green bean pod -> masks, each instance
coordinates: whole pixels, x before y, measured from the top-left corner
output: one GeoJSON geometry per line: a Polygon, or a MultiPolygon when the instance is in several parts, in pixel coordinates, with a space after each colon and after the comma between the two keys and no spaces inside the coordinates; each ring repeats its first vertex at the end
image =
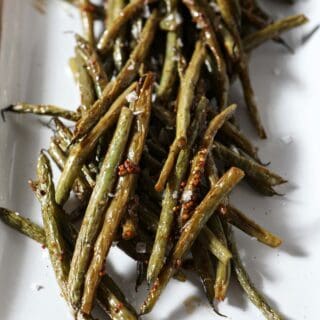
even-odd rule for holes
{"type": "Polygon", "coordinates": [[[84,32],[85,33],[85,37],[90,44],[93,45],[95,44],[94,27],[94,21],[92,11],[92,6],[90,1],[88,0],[78,0],[79,2],[79,6],[81,14],[82,23],[84,32]]]}
{"type": "Polygon", "coordinates": [[[94,48],[91,44],[79,35],[76,34],[75,39],[76,37],[76,42],[78,51],[85,63],[88,71],[94,84],[97,97],[100,98],[105,87],[107,85],[108,79],[101,60],[94,48]]]}
{"type": "Polygon", "coordinates": [[[36,241],[42,245],[46,245],[46,237],[43,228],[20,215],[20,213],[9,210],[5,208],[0,208],[0,219],[7,225],[21,233],[36,241]]]}
{"type": "Polygon", "coordinates": [[[156,233],[156,236],[151,255],[149,260],[147,274],[147,279],[148,283],[153,283],[160,271],[165,261],[165,254],[168,247],[169,241],[173,226],[175,212],[178,208],[178,202],[180,194],[180,190],[181,184],[185,177],[189,166],[189,162],[191,151],[197,137],[200,126],[204,119],[206,112],[207,101],[203,97],[197,106],[194,119],[191,125],[190,135],[187,146],[179,152],[177,162],[172,175],[167,183],[163,196],[161,213],[160,214],[160,219],[156,233]]]}
{"type": "Polygon", "coordinates": [[[232,206],[228,206],[226,214],[222,216],[224,219],[248,235],[255,238],[260,242],[271,247],[275,248],[281,245],[282,241],[280,238],[274,235],[270,232],[257,224],[257,223],[250,219],[244,214],[239,210],[232,206]]]}
{"type": "Polygon", "coordinates": [[[115,40],[123,26],[138,13],[142,10],[145,5],[154,0],[134,0],[125,6],[121,12],[111,22],[108,28],[104,32],[101,37],[97,45],[97,47],[100,53],[105,53],[110,50],[113,45],[115,40]]]}
{"type": "Polygon", "coordinates": [[[94,244],[100,230],[101,224],[103,220],[105,211],[109,202],[109,195],[112,191],[117,178],[117,170],[125,150],[126,144],[129,134],[133,117],[132,111],[124,106],[120,114],[118,124],[98,176],[85,213],[83,221],[76,244],[70,267],[70,271],[68,279],[68,285],[70,300],[75,309],[80,307],[83,285],[85,276],[90,260],[94,244]]]}
{"type": "Polygon", "coordinates": [[[56,193],[56,202],[62,204],[68,199],[71,188],[83,165],[94,149],[98,142],[100,137],[110,129],[116,122],[119,116],[121,108],[128,103],[126,98],[128,94],[134,91],[138,83],[135,82],[125,90],[112,105],[108,111],[99,121],[92,131],[83,139],[77,143],[71,146],[69,155],[66,162],[58,183],[56,193]]]}
{"type": "MultiPolygon", "coordinates": [[[[214,295],[216,300],[221,301],[225,299],[227,291],[229,286],[231,270],[231,266],[230,261],[223,263],[220,260],[217,262],[216,273],[214,288],[214,295]]],[[[227,240],[219,216],[212,216],[209,220],[207,225],[215,234],[220,241],[228,248],[227,240]]]]}
{"type": "MultiPolygon", "coordinates": [[[[79,175],[75,181],[73,186],[72,189],[76,196],[81,202],[86,203],[88,201],[92,191],[92,189],[82,171],[81,173],[80,171],[79,175]]],[[[49,149],[48,150],[49,155],[59,168],[61,171],[64,168],[66,161],[67,158],[65,154],[60,148],[56,141],[52,140],[51,140],[49,149]]]]}
{"type": "Polygon", "coordinates": [[[179,222],[181,228],[189,218],[192,211],[197,203],[197,193],[201,179],[203,175],[206,163],[207,157],[211,150],[213,141],[218,131],[227,120],[232,116],[236,109],[236,105],[231,105],[213,118],[208,125],[201,142],[199,149],[193,158],[191,164],[190,173],[183,191],[182,196],[181,203],[182,203],[180,212],[179,217],[179,222]]]}
{"type": "Polygon", "coordinates": [[[309,21],[307,17],[303,15],[297,15],[293,16],[290,16],[280,20],[272,23],[268,25],[262,29],[252,33],[246,36],[243,40],[244,49],[248,52],[258,47],[265,42],[277,36],[281,33],[292,29],[302,25],[309,21]]]}
{"type": "Polygon", "coordinates": [[[252,160],[246,158],[227,148],[218,142],[214,142],[213,152],[215,156],[226,163],[226,164],[236,166],[240,168],[245,171],[247,176],[259,182],[263,182],[267,185],[271,186],[275,186],[280,184],[287,183],[283,178],[261,165],[252,160]]]}
{"type": "MultiPolygon", "coordinates": [[[[106,212],[103,225],[94,247],[93,256],[85,278],[85,283],[81,309],[84,313],[89,314],[91,311],[95,292],[100,281],[99,273],[103,266],[104,262],[116,233],[129,201],[133,194],[136,184],[137,176],[135,171],[128,171],[127,174],[120,176],[116,187],[115,196],[112,200],[106,212]]],[[[127,152],[127,160],[135,167],[139,165],[143,150],[148,130],[151,111],[151,98],[153,83],[153,74],[147,74],[141,89],[138,100],[134,101],[133,108],[136,117],[136,121],[133,134],[127,152]]]]}
{"type": "Polygon", "coordinates": [[[37,182],[29,182],[34,191],[37,198],[41,205],[42,215],[46,240],[46,244],[48,249],[52,266],[60,288],[64,297],[68,302],[67,279],[69,270],[69,266],[66,260],[66,246],[61,233],[61,229],[60,220],[61,210],[55,201],[55,192],[52,178],[52,174],[49,160],[41,151],[37,165],[37,182]]]}
{"type": "Polygon", "coordinates": [[[38,115],[49,116],[60,117],[68,120],[75,121],[79,120],[80,116],[77,112],[71,111],[57,106],[44,104],[34,104],[20,103],[15,105],[11,105],[1,110],[2,114],[6,112],[11,112],[23,114],[34,114],[38,115]]]}
{"type": "Polygon", "coordinates": [[[197,237],[201,230],[222,200],[222,199],[226,197],[237,183],[243,178],[244,174],[240,169],[236,168],[229,169],[209,192],[196,209],[194,213],[182,230],[179,240],[174,248],[170,259],[162,269],[157,279],[150,290],[146,299],[140,309],[140,313],[144,314],[151,311],[158,298],[177,268],[181,265],[182,259],[197,237]]]}
{"type": "Polygon", "coordinates": [[[251,281],[240,259],[237,247],[233,238],[232,231],[230,227],[228,233],[227,231],[227,236],[230,248],[233,256],[232,261],[232,266],[238,280],[238,281],[252,303],[258,307],[266,318],[272,320],[279,320],[283,319],[266,301],[264,297],[260,294],[251,281]]]}
{"type": "MultiPolygon", "coordinates": [[[[108,110],[108,109],[113,102],[124,89],[128,87],[137,75],[140,65],[144,60],[149,50],[154,37],[158,22],[158,13],[155,9],[148,19],[143,29],[139,42],[130,55],[128,60],[117,76],[114,81],[109,82],[105,88],[100,99],[93,105],[89,112],[77,122],[74,134],[74,139],[78,139],[90,131],[90,130],[108,110]]],[[[137,0],[144,4],[144,0],[137,0]]]]}
{"type": "Polygon", "coordinates": [[[207,45],[213,56],[216,64],[217,72],[218,94],[219,109],[222,109],[226,107],[228,102],[229,82],[225,60],[222,53],[221,47],[217,38],[217,36],[212,24],[215,21],[211,21],[208,8],[208,3],[198,0],[183,0],[183,2],[187,7],[195,23],[202,29],[203,35],[203,42],[207,45]]]}
{"type": "MultiPolygon", "coordinates": [[[[97,301],[100,307],[114,320],[121,320],[125,319],[132,320],[137,319],[136,313],[131,305],[129,305],[124,295],[116,284],[108,275],[104,275],[101,281],[97,294],[97,301]]],[[[46,238],[44,229],[16,212],[11,211],[4,208],[0,208],[0,219],[5,223],[12,228],[41,244],[42,245],[46,245],[46,238]]],[[[75,240],[66,234],[68,236],[70,247],[73,247],[75,240]]],[[[71,252],[69,252],[71,256],[71,252]]]]}
{"type": "Polygon", "coordinates": [[[195,49],[184,76],[181,82],[178,95],[177,102],[176,129],[176,136],[174,141],[170,147],[169,153],[161,172],[155,187],[156,191],[163,191],[169,176],[174,166],[180,150],[187,142],[187,132],[190,122],[190,111],[194,98],[195,92],[195,88],[199,78],[202,65],[203,65],[205,57],[205,49],[199,40],[196,45],[195,49]]]}
{"type": "Polygon", "coordinates": [[[195,268],[201,280],[203,289],[210,305],[214,308],[214,294],[215,296],[214,287],[215,280],[214,268],[208,251],[198,238],[194,243],[191,249],[192,255],[194,262],[195,268]]]}
{"type": "Polygon", "coordinates": [[[74,77],[75,81],[79,88],[80,95],[82,116],[83,116],[84,112],[90,109],[93,104],[95,100],[95,93],[93,83],[88,71],[85,66],[85,62],[78,52],[76,50],[75,57],[69,59],[69,65],[74,77]]]}

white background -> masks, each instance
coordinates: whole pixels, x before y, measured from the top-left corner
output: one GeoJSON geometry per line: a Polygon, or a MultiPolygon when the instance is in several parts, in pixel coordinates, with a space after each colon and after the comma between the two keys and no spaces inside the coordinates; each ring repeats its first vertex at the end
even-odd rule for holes
{"type": "MultiPolygon", "coordinates": [[[[270,167],[289,179],[290,183],[279,191],[287,193],[285,197],[264,198],[256,195],[244,185],[233,194],[233,203],[260,223],[282,237],[285,244],[279,249],[270,249],[237,232],[241,254],[255,284],[284,315],[286,320],[318,319],[320,274],[320,221],[319,186],[320,132],[319,115],[320,32],[316,34],[305,45],[301,46],[301,37],[320,22],[320,2],[316,0],[300,1],[294,7],[275,5],[276,1],[262,1],[277,18],[296,12],[304,12],[310,19],[310,24],[284,36],[295,49],[294,56],[278,45],[270,43],[259,48],[251,57],[251,71],[254,87],[269,137],[267,141],[257,141],[262,159],[266,161],[273,160],[270,167]],[[292,144],[284,143],[288,136],[292,137],[292,144]]],[[[36,11],[31,0],[4,0],[0,58],[0,108],[19,100],[34,103],[50,103],[73,108],[78,105],[78,94],[67,66],[67,60],[72,55],[74,42],[73,37],[68,31],[80,30],[77,12],[58,1],[50,0],[44,15],[36,11]]],[[[0,223],[0,320],[71,319],[64,303],[60,297],[48,260],[39,245],[19,235],[0,223]],[[31,289],[33,284],[41,284],[45,289],[36,292],[31,289]]],[[[39,207],[27,185],[28,179],[35,177],[36,158],[41,148],[48,145],[50,132],[35,117],[8,116],[6,123],[0,123],[0,205],[12,208],[37,221],[41,222],[39,207]]],[[[207,305],[197,278],[191,277],[191,282],[185,283],[171,282],[153,312],[144,318],[157,320],[212,319],[216,317],[207,305]]],[[[128,294],[134,305],[140,304],[146,292],[142,288],[136,296],[133,289],[134,264],[113,248],[106,268],[128,294]]],[[[232,282],[228,299],[219,306],[220,311],[235,320],[263,319],[257,309],[249,303],[236,283],[232,282]]],[[[239,89],[233,88],[232,100],[240,100],[239,89]]],[[[246,124],[247,120],[243,116],[243,126],[246,132],[251,132],[246,124]]]]}

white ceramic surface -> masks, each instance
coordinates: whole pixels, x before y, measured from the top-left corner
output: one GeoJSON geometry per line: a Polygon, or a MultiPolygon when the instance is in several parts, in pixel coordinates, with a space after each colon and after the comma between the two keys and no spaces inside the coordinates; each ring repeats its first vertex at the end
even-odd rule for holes
{"type": "MultiPolygon", "coordinates": [[[[320,33],[315,34],[305,46],[300,46],[302,36],[320,21],[320,3],[316,0],[305,0],[293,7],[277,6],[275,1],[263,1],[277,17],[296,12],[303,12],[310,17],[310,24],[285,36],[296,51],[294,56],[275,44],[264,45],[253,54],[251,60],[251,72],[263,119],[269,135],[268,141],[257,141],[262,159],[272,161],[271,167],[290,180],[289,184],[281,190],[287,192],[285,197],[264,198],[256,195],[244,185],[232,195],[233,202],[263,225],[283,237],[284,243],[280,249],[273,250],[265,247],[237,232],[241,254],[256,286],[261,289],[274,305],[290,320],[315,320],[319,318],[320,244],[319,166],[320,149],[318,140],[320,136],[319,112],[320,33]]],[[[0,50],[0,107],[19,101],[50,103],[75,108],[79,102],[76,88],[67,67],[67,62],[73,51],[73,36],[68,31],[80,31],[78,12],[56,0],[45,1],[45,15],[35,10],[35,0],[3,0],[2,34],[0,50]]],[[[58,295],[58,289],[46,255],[39,245],[0,224],[0,320],[71,319],[64,303],[58,295]],[[32,289],[36,283],[44,288],[38,291],[32,289]]],[[[36,157],[41,148],[48,145],[50,131],[35,118],[27,116],[8,115],[5,123],[0,122],[0,205],[17,210],[40,223],[39,207],[27,184],[28,179],[35,177],[36,157]]],[[[172,280],[152,314],[143,317],[152,320],[212,319],[217,318],[208,307],[197,280],[191,276],[191,282],[182,283],[172,280]]],[[[135,296],[133,280],[135,275],[134,263],[113,248],[107,268],[137,306],[146,294],[145,287],[135,296]]],[[[233,280],[228,299],[218,307],[230,319],[245,320],[249,319],[258,320],[263,318],[254,306],[247,301],[237,284],[233,280]]],[[[239,89],[234,87],[232,97],[239,100],[239,89]]],[[[243,127],[247,129],[247,119],[243,116],[243,127]]]]}

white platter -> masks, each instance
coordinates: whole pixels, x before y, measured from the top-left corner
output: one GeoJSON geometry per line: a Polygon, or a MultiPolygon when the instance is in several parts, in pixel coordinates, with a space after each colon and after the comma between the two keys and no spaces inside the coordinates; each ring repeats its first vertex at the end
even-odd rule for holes
{"type": "MultiPolygon", "coordinates": [[[[264,1],[278,17],[295,12],[304,12],[311,20],[309,25],[286,35],[287,40],[297,49],[294,56],[275,44],[264,45],[253,54],[251,60],[251,70],[254,86],[269,137],[267,141],[257,141],[262,159],[272,160],[271,167],[291,181],[282,191],[286,192],[286,197],[262,198],[245,187],[240,187],[233,195],[233,202],[267,228],[282,236],[284,243],[280,249],[274,250],[265,247],[237,232],[237,237],[244,261],[255,284],[289,320],[318,320],[320,272],[320,235],[319,172],[320,104],[319,74],[320,32],[304,45],[300,46],[302,36],[320,22],[320,4],[317,0],[301,1],[293,7],[275,5],[276,1],[264,1]],[[293,141],[287,144],[289,136],[293,141]]],[[[33,7],[37,1],[27,0],[2,0],[0,60],[0,107],[19,101],[50,103],[75,108],[79,102],[77,91],[67,68],[67,61],[73,52],[73,36],[67,31],[80,31],[78,12],[56,0],[47,1],[43,15],[33,7]]],[[[48,261],[39,245],[0,224],[0,320],[41,320],[71,319],[66,306],[61,298],[48,261]],[[34,284],[42,284],[43,290],[31,290],[34,284]]],[[[50,132],[34,117],[8,115],[5,123],[0,122],[0,206],[10,207],[40,223],[39,207],[27,184],[28,179],[34,178],[37,153],[48,144],[50,132]]],[[[191,283],[180,283],[172,281],[153,312],[143,319],[165,320],[217,319],[207,305],[199,284],[193,277],[191,283]]],[[[146,292],[142,288],[138,295],[134,294],[134,263],[113,248],[107,269],[129,296],[134,305],[138,306],[146,292]]],[[[233,320],[263,319],[257,309],[248,302],[234,281],[230,289],[229,298],[219,306],[220,311],[233,320]]],[[[239,94],[235,87],[234,98],[239,94]]]]}

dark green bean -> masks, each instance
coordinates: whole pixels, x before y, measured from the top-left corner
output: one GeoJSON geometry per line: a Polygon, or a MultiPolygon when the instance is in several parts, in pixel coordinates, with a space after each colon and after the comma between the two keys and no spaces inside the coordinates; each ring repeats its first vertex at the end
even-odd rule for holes
{"type": "Polygon", "coordinates": [[[309,21],[306,16],[302,15],[294,15],[296,16],[291,16],[272,23],[268,25],[264,28],[248,35],[243,39],[244,49],[248,52],[256,48],[262,44],[266,41],[272,39],[277,36],[281,33],[292,29],[302,25],[309,21]]]}
{"type": "Polygon", "coordinates": [[[169,261],[164,266],[149,292],[147,297],[140,310],[140,314],[144,314],[150,312],[160,295],[175,271],[181,264],[183,258],[187,251],[192,245],[202,228],[206,223],[223,198],[225,198],[235,185],[243,178],[244,174],[240,169],[235,168],[231,168],[216,184],[209,192],[196,209],[189,221],[187,222],[182,231],[179,239],[173,251],[169,261]]]}
{"type": "Polygon", "coordinates": [[[82,304],[81,310],[88,315],[91,311],[93,301],[96,289],[100,281],[99,272],[101,270],[124,213],[128,203],[133,194],[137,178],[136,169],[140,162],[148,130],[151,111],[151,99],[153,83],[153,76],[150,72],[144,80],[138,100],[134,102],[132,107],[136,116],[136,122],[133,134],[127,152],[127,160],[133,169],[127,171],[124,176],[120,171],[120,177],[116,187],[115,196],[112,200],[109,207],[106,212],[103,226],[95,244],[93,256],[86,275],[82,304]]]}
{"type": "MultiPolygon", "coordinates": [[[[82,171],[81,173],[80,171],[79,175],[75,181],[73,186],[72,189],[76,196],[81,202],[86,203],[88,201],[92,191],[92,189],[82,171]]],[[[62,170],[63,170],[67,157],[63,151],[60,148],[56,141],[52,140],[49,147],[48,152],[53,161],[54,161],[61,171],[62,170]]]]}
{"type": "Polygon", "coordinates": [[[85,62],[77,51],[75,53],[75,57],[69,59],[69,65],[72,72],[74,76],[75,81],[79,88],[81,104],[80,111],[81,109],[82,115],[86,111],[90,109],[95,100],[95,95],[93,83],[88,71],[85,66],[85,62]]]}
{"type": "Polygon", "coordinates": [[[42,151],[38,159],[37,170],[37,181],[33,182],[29,182],[35,194],[41,205],[42,215],[46,240],[46,244],[48,248],[51,262],[53,268],[60,288],[65,299],[68,301],[69,299],[67,288],[67,279],[69,270],[69,266],[66,260],[66,247],[61,232],[60,218],[61,212],[55,201],[55,192],[52,178],[52,174],[49,160],[42,151]]]}
{"type": "Polygon", "coordinates": [[[136,81],[122,93],[112,105],[108,111],[99,121],[93,130],[82,140],[72,146],[64,168],[58,182],[56,193],[56,201],[61,204],[67,200],[69,196],[70,190],[83,165],[94,149],[102,135],[115,124],[119,116],[120,112],[122,106],[127,104],[127,95],[134,91],[137,85],[136,81]]]}
{"type": "Polygon", "coordinates": [[[228,206],[226,214],[222,215],[224,219],[244,232],[250,236],[255,238],[259,241],[271,247],[277,247],[281,245],[282,241],[281,239],[257,224],[257,223],[250,219],[240,211],[232,206],[228,206]]]}
{"type": "Polygon", "coordinates": [[[194,243],[191,249],[192,255],[194,262],[195,268],[201,280],[203,288],[210,305],[215,309],[214,304],[215,293],[214,288],[215,278],[214,269],[209,253],[203,243],[198,239],[194,243]]]}
{"type": "Polygon", "coordinates": [[[6,224],[12,228],[27,236],[36,241],[42,245],[46,245],[46,237],[43,228],[20,215],[20,213],[9,210],[4,208],[0,208],[0,219],[6,224]]]}
{"type": "Polygon", "coordinates": [[[286,183],[286,181],[278,175],[261,165],[257,163],[252,160],[246,158],[227,148],[218,142],[214,142],[214,146],[213,151],[214,155],[218,157],[218,158],[226,163],[226,164],[236,166],[240,168],[245,171],[247,176],[259,182],[262,182],[270,186],[275,186],[281,184],[286,183]]]}
{"type": "Polygon", "coordinates": [[[105,87],[108,81],[107,76],[101,61],[95,49],[90,43],[80,36],[76,34],[75,38],[76,38],[77,47],[78,51],[85,63],[88,71],[94,84],[97,97],[100,98],[105,87]]]}
{"type": "MultiPolygon", "coordinates": [[[[105,88],[100,99],[93,105],[89,112],[86,113],[85,116],[78,121],[76,127],[74,134],[75,139],[78,139],[90,131],[90,130],[99,120],[103,116],[110,106],[118,96],[134,79],[137,75],[140,65],[144,60],[149,50],[154,37],[158,22],[158,13],[155,9],[148,19],[143,29],[139,42],[132,52],[127,62],[117,76],[114,81],[109,82],[105,88]]],[[[136,0],[142,3],[144,3],[144,0],[136,0]]]]}
{"type": "Polygon", "coordinates": [[[180,149],[184,147],[187,142],[187,132],[190,122],[190,111],[195,93],[195,88],[199,78],[202,65],[203,65],[205,56],[205,49],[199,40],[196,45],[194,52],[180,86],[178,96],[176,122],[176,136],[174,141],[170,147],[169,153],[161,172],[155,187],[156,191],[163,191],[169,176],[174,166],[179,153],[180,149]]]}
{"type": "MultiPolygon", "coordinates": [[[[97,300],[100,306],[112,319],[117,320],[125,319],[132,320],[137,319],[136,313],[131,305],[129,305],[124,295],[116,284],[108,275],[104,275],[100,284],[97,295],[97,300]]],[[[46,239],[44,229],[16,212],[14,212],[0,207],[0,219],[8,225],[21,233],[34,240],[42,245],[46,245],[46,239]]],[[[71,249],[74,245],[76,237],[72,237],[67,233],[68,238],[71,249]]]]}
{"type": "Polygon", "coordinates": [[[88,42],[92,45],[94,45],[95,41],[94,32],[94,23],[92,11],[92,5],[90,1],[88,0],[78,0],[81,14],[83,28],[85,36],[88,42]]]}
{"type": "Polygon", "coordinates": [[[180,151],[178,157],[177,162],[172,175],[167,183],[163,196],[161,213],[154,244],[151,255],[149,260],[147,276],[147,280],[150,284],[156,279],[165,261],[165,253],[168,247],[169,242],[169,238],[171,234],[174,221],[174,214],[178,208],[178,202],[180,194],[180,190],[181,184],[186,175],[189,164],[189,158],[199,130],[200,124],[203,122],[207,105],[207,100],[203,98],[199,103],[196,110],[194,119],[191,125],[190,136],[186,148],[180,151]]]}
{"type": "Polygon", "coordinates": [[[257,306],[261,311],[267,319],[277,320],[281,320],[282,318],[276,311],[272,309],[263,297],[254,286],[249,277],[240,259],[235,241],[234,241],[231,228],[229,228],[229,232],[227,234],[229,245],[233,255],[232,262],[232,266],[235,273],[240,284],[244,291],[247,295],[251,302],[257,306]]]}
{"type": "Polygon", "coordinates": [[[208,154],[210,153],[212,148],[212,144],[216,134],[223,124],[232,116],[236,109],[236,105],[231,105],[213,118],[210,122],[201,140],[201,143],[199,149],[192,159],[189,177],[188,178],[182,194],[180,215],[179,216],[179,223],[181,228],[189,218],[192,211],[197,203],[197,196],[196,196],[204,171],[208,154]]]}
{"type": "Polygon", "coordinates": [[[83,284],[87,268],[89,264],[94,244],[99,232],[104,216],[105,211],[110,199],[109,195],[113,190],[114,185],[117,178],[117,170],[123,156],[130,130],[133,117],[131,110],[123,106],[119,119],[115,133],[109,147],[92,193],[77,240],[70,267],[70,271],[68,279],[68,285],[70,300],[75,309],[80,306],[83,284]]]}
{"type": "Polygon", "coordinates": [[[75,121],[79,120],[80,116],[79,112],[70,111],[66,109],[52,105],[40,104],[36,105],[34,104],[20,103],[15,105],[11,105],[1,110],[2,115],[6,112],[11,112],[25,114],[29,114],[27,113],[39,115],[48,116],[60,117],[68,120],[75,121]]]}
{"type": "Polygon", "coordinates": [[[151,2],[155,0],[135,0],[130,3],[124,7],[124,8],[112,22],[102,35],[97,45],[98,50],[102,53],[106,53],[113,45],[114,41],[122,28],[126,23],[136,15],[139,11],[143,9],[143,5],[144,6],[151,2]]]}

